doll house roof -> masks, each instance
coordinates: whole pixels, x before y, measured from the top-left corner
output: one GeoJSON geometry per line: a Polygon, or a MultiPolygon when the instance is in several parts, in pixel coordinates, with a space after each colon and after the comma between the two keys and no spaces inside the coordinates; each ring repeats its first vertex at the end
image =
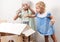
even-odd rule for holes
{"type": "Polygon", "coordinates": [[[0,32],[13,34],[19,35],[24,34],[26,36],[28,36],[34,33],[36,32],[34,30],[30,28],[31,27],[26,24],[14,23],[0,23],[0,32]]]}

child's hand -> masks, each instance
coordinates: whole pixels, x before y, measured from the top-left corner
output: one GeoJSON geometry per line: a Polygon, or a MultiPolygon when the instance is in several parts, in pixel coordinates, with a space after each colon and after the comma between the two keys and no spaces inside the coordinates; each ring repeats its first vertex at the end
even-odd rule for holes
{"type": "Polygon", "coordinates": [[[28,9],[30,9],[30,5],[28,3],[27,5],[28,9]]]}
{"type": "Polygon", "coordinates": [[[54,25],[55,21],[56,20],[52,19],[51,20],[52,25],[54,25]]]}

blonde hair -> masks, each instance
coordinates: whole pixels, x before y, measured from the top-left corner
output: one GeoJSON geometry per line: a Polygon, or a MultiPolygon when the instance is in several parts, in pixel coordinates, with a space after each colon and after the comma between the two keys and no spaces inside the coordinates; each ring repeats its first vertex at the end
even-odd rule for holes
{"type": "Polygon", "coordinates": [[[42,1],[40,1],[35,4],[41,6],[45,8],[46,7],[44,2],[42,1]]]}
{"type": "Polygon", "coordinates": [[[23,0],[22,3],[23,4],[29,4],[32,8],[33,6],[33,2],[29,0],[23,0]]]}

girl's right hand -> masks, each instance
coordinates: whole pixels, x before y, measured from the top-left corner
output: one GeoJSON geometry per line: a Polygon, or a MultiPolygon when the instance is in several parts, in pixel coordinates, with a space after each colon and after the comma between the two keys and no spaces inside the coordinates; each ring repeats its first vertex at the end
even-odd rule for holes
{"type": "Polygon", "coordinates": [[[30,5],[28,3],[27,5],[28,9],[30,9],[30,5]]]}

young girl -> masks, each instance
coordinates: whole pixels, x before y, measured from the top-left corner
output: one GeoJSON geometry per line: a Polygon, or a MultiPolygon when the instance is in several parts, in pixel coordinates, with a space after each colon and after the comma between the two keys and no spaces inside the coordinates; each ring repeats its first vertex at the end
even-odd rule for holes
{"type": "MultiPolygon", "coordinates": [[[[14,19],[15,21],[18,17],[19,18],[21,19],[21,23],[28,24],[30,26],[32,26],[30,27],[34,29],[34,24],[33,26],[34,22],[34,19],[29,19],[31,18],[26,17],[26,15],[35,14],[35,12],[31,9],[30,5],[31,7],[30,3],[31,5],[31,1],[26,1],[22,3],[22,5],[21,9],[18,10],[16,15],[14,19]]],[[[29,42],[30,41],[30,37],[29,36],[29,41],[27,37],[23,37],[25,38],[24,42],[29,42]]]]}
{"type": "Polygon", "coordinates": [[[45,41],[45,42],[49,42],[48,39],[49,36],[51,36],[51,37],[53,41],[53,42],[57,42],[55,35],[55,33],[53,27],[53,26],[55,22],[54,18],[51,14],[50,12],[46,12],[45,9],[45,3],[41,1],[37,3],[36,4],[36,14],[34,15],[27,15],[27,17],[34,18],[32,17],[36,17],[36,22],[37,30],[40,34],[44,35],[45,41]]]}

